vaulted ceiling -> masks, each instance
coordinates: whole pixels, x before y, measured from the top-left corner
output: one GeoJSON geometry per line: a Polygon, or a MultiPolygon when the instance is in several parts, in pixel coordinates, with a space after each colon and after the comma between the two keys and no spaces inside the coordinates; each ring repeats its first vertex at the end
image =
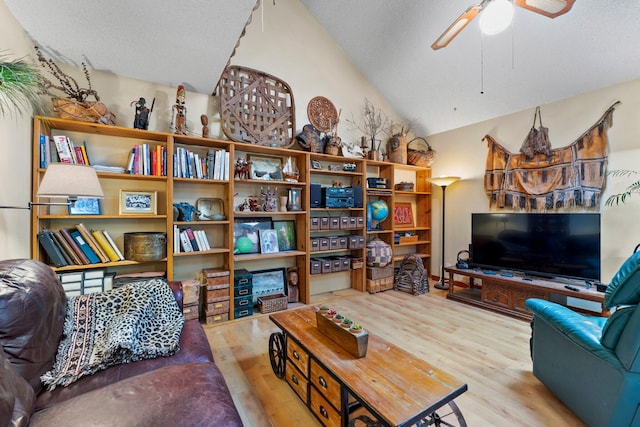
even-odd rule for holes
{"type": "MultiPolygon", "coordinates": [[[[400,115],[413,123],[419,133],[429,135],[570,97],[640,77],[640,9],[637,0],[577,0],[568,14],[551,19],[517,7],[512,27],[497,36],[482,36],[475,20],[445,48],[435,51],[430,46],[455,18],[477,0],[300,0],[400,115]]],[[[3,0],[35,41],[56,59],[76,64],[84,61],[92,68],[170,86],[181,84],[194,92],[211,93],[252,11],[256,0],[191,0],[187,2],[156,0],[81,2],[70,0],[3,0]]]]}

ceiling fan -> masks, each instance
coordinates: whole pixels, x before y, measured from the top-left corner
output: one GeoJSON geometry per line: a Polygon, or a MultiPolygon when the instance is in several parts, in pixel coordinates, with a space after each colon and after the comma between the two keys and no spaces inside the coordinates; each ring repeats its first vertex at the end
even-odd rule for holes
{"type": "MultiPolygon", "coordinates": [[[[430,47],[435,50],[445,47],[484,9],[496,0],[483,0],[479,3],[471,6],[458,17],[442,34],[430,47]]],[[[562,15],[568,12],[574,4],[575,0],[512,0],[515,5],[542,15],[552,18],[562,15]]]]}

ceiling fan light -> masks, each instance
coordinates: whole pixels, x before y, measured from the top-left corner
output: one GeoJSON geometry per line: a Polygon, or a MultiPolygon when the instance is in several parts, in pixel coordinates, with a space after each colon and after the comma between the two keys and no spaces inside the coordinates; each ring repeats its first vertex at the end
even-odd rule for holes
{"type": "Polygon", "coordinates": [[[487,35],[495,35],[505,30],[512,22],[514,14],[514,8],[512,4],[509,0],[493,0],[483,11],[480,17],[479,25],[482,32],[487,35]]]}
{"type": "Polygon", "coordinates": [[[549,17],[554,18],[568,12],[572,7],[575,1],[576,0],[515,0],[515,4],[518,6],[549,17]]]}

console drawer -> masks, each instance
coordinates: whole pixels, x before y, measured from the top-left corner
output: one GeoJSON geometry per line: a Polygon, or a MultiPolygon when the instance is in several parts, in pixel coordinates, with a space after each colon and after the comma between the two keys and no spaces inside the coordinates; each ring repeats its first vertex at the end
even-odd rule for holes
{"type": "Polygon", "coordinates": [[[482,301],[492,305],[497,306],[508,308],[512,308],[512,300],[511,289],[508,287],[494,284],[483,281],[482,290],[482,301]]]}
{"type": "Polygon", "coordinates": [[[308,377],[309,369],[309,357],[308,353],[299,346],[297,342],[290,338],[287,338],[287,356],[290,361],[302,372],[305,377],[308,377]]]}
{"type": "Polygon", "coordinates": [[[298,395],[302,401],[306,404],[308,403],[308,381],[304,375],[295,367],[293,363],[285,363],[285,373],[286,381],[290,386],[298,395]]]}
{"type": "Polygon", "coordinates": [[[328,401],[334,408],[341,408],[341,388],[339,383],[323,368],[314,360],[312,358],[311,365],[310,381],[328,401]]]}
{"type": "Polygon", "coordinates": [[[314,386],[310,386],[310,399],[309,406],[312,411],[321,421],[327,427],[341,427],[341,418],[339,412],[333,408],[314,386]]]}

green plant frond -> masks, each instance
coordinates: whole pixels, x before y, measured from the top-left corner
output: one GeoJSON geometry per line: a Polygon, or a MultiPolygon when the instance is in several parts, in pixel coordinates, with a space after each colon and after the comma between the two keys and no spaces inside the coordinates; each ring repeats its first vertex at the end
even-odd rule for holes
{"type": "Polygon", "coordinates": [[[4,116],[8,112],[15,110],[20,113],[31,108],[37,114],[44,112],[44,103],[40,95],[42,88],[40,74],[38,68],[22,59],[14,60],[9,60],[6,54],[0,52],[0,115],[4,116]]]}

